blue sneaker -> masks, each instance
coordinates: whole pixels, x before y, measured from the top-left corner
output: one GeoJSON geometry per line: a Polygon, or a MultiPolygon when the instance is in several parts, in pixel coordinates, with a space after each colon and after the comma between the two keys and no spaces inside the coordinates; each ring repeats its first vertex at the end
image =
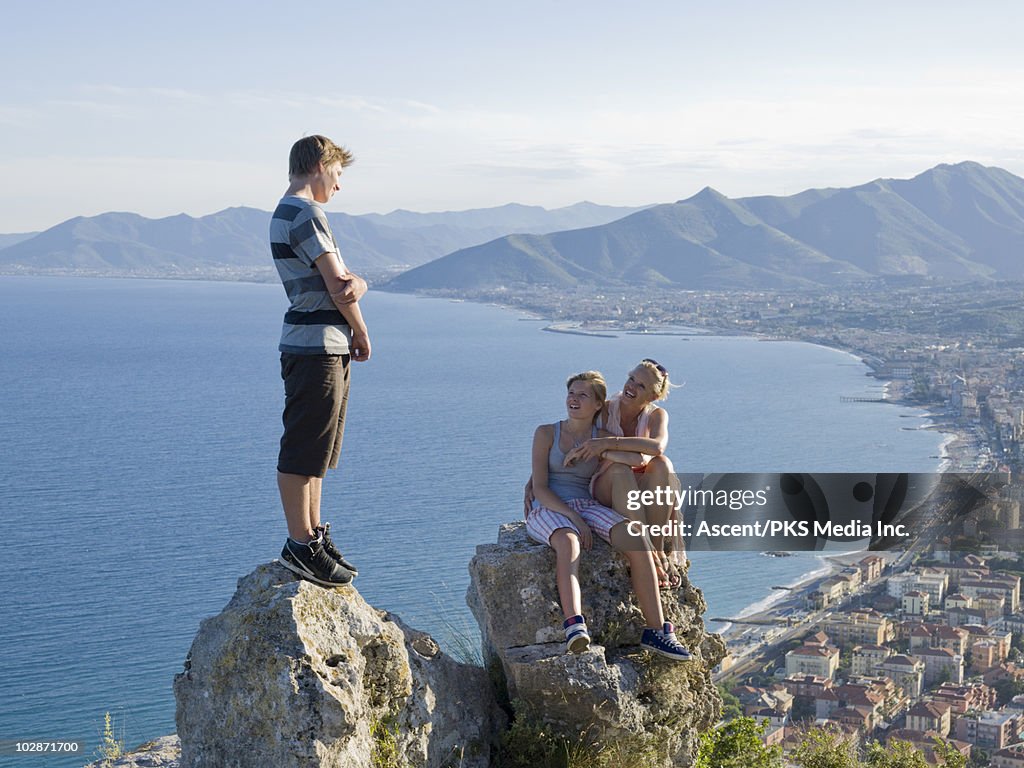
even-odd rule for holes
{"type": "Polygon", "coordinates": [[[641,646],[649,650],[676,661],[689,661],[692,657],[690,653],[676,638],[673,625],[669,622],[665,622],[662,630],[645,628],[641,640],[641,646]]]}
{"type": "Polygon", "coordinates": [[[591,640],[583,615],[576,615],[564,621],[563,626],[565,633],[567,650],[572,653],[577,654],[585,652],[589,647],[591,640]]]}

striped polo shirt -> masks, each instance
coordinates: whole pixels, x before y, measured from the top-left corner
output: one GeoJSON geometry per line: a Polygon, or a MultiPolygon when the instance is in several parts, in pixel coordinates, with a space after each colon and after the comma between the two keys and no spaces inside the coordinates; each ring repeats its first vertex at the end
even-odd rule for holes
{"type": "Polygon", "coordinates": [[[333,253],[343,272],[345,268],[324,211],[315,201],[290,195],[282,198],[272,216],[270,224],[270,242],[273,259],[291,305],[284,318],[279,351],[297,354],[347,354],[352,330],[332,301],[323,279],[314,263],[323,253],[333,253]]]}

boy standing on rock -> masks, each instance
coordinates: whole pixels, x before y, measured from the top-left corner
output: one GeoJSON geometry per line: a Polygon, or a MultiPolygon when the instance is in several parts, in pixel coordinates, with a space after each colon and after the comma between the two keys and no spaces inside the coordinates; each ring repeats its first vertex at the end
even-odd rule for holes
{"type": "Polygon", "coordinates": [[[291,304],[284,318],[280,345],[281,373],[285,388],[284,425],[277,468],[277,479],[289,535],[281,554],[280,563],[304,578],[324,586],[347,585],[358,571],[343,557],[331,540],[329,523],[321,525],[320,516],[322,479],[328,469],[337,468],[341,448],[349,385],[349,361],[367,361],[371,355],[370,341],[358,302],[368,289],[365,281],[349,271],[342,260],[322,206],[338,191],[341,172],[354,161],[352,154],[322,135],[303,137],[292,146],[289,161],[289,187],[274,212],[270,225],[270,240],[273,259],[291,304]]]}

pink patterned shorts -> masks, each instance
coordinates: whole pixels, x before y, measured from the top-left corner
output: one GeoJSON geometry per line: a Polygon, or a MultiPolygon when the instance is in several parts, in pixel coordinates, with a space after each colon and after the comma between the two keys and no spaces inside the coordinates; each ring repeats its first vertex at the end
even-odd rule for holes
{"type": "MultiPolygon", "coordinates": [[[[591,530],[605,542],[609,542],[610,530],[617,524],[627,519],[615,511],[600,504],[592,498],[576,498],[565,502],[572,510],[579,514],[591,530]]],[[[566,516],[542,506],[535,501],[526,521],[527,532],[531,538],[543,544],[549,544],[551,535],[560,528],[567,528],[579,534],[579,530],[566,516]]]]}

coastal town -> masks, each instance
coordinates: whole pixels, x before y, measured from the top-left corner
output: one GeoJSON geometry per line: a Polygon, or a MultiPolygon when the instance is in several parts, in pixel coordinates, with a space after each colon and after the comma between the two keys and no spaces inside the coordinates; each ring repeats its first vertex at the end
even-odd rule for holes
{"type": "Polygon", "coordinates": [[[909,741],[935,763],[935,739],[940,739],[973,761],[971,766],[1024,767],[1024,654],[1021,639],[1024,622],[1020,604],[1020,576],[1024,571],[1017,552],[1002,551],[997,543],[973,547],[978,551],[933,549],[861,554],[832,559],[833,573],[796,588],[788,599],[761,613],[736,620],[726,635],[730,654],[714,673],[726,703],[725,719],[742,715],[768,721],[764,741],[787,749],[799,742],[802,723],[829,727],[866,739],[909,741]]]}

